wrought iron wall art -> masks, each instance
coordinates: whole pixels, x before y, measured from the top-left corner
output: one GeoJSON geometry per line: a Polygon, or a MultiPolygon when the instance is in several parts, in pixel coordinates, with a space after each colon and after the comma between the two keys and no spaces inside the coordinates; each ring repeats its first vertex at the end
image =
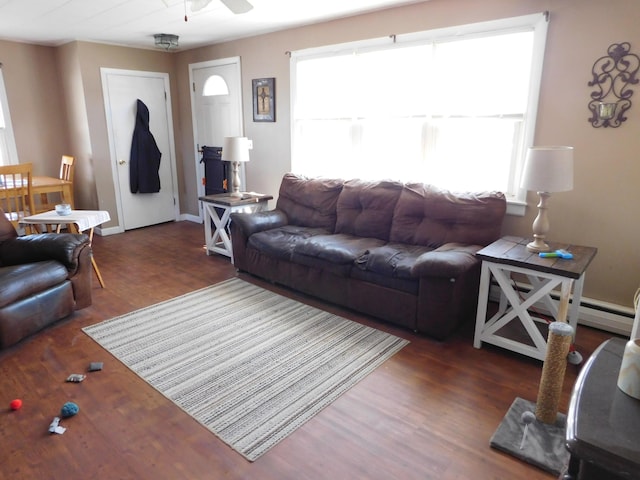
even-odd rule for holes
{"type": "Polygon", "coordinates": [[[591,87],[597,87],[597,89],[591,92],[591,100],[587,106],[593,114],[589,120],[593,127],[609,127],[616,128],[627,119],[625,112],[631,107],[632,103],[630,99],[633,94],[631,86],[639,83],[637,76],[640,65],[640,59],[637,55],[630,53],[630,45],[627,41],[619,44],[611,44],[607,50],[607,55],[597,59],[592,68],[592,80],[587,83],[591,87]]]}

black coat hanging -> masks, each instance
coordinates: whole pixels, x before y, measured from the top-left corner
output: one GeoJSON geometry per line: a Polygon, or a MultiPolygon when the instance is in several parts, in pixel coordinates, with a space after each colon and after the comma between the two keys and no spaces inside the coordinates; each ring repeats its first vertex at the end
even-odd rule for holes
{"type": "Polygon", "coordinates": [[[160,183],[159,172],[161,153],[149,128],[149,111],[146,105],[139,99],[137,101],[137,112],[131,147],[130,160],[130,189],[131,193],[156,193],[160,191],[160,183]]]}

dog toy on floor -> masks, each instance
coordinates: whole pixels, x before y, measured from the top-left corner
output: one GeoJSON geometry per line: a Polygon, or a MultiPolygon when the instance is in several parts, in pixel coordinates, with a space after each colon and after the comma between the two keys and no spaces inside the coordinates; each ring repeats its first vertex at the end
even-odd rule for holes
{"type": "Polygon", "coordinates": [[[63,418],[67,418],[75,415],[79,412],[79,408],[78,405],[72,402],[67,402],[62,406],[61,411],[61,415],[63,418]]]}

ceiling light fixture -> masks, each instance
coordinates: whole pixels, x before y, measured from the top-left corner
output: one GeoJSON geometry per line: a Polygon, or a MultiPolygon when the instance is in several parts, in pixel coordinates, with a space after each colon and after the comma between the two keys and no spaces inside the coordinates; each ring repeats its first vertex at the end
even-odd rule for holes
{"type": "Polygon", "coordinates": [[[179,46],[178,39],[179,39],[178,35],[171,34],[159,33],[154,35],[155,46],[162,48],[168,51],[173,48],[177,48],[179,46]]]}

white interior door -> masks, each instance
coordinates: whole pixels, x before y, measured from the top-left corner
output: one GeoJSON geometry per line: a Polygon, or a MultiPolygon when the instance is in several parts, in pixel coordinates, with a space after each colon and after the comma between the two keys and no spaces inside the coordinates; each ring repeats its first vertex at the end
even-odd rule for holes
{"type": "Polygon", "coordinates": [[[175,220],[179,216],[172,115],[168,73],[162,73],[109,69],[102,69],[103,91],[109,136],[112,166],[120,226],[127,230],[175,220]],[[160,191],[156,193],[131,193],[130,188],[130,160],[131,146],[136,116],[138,98],[149,108],[149,127],[161,153],[159,173],[160,181],[160,191]]]}
{"type": "MultiPolygon", "coordinates": [[[[223,146],[224,137],[243,135],[241,80],[240,57],[231,58],[193,64],[190,65],[191,95],[196,156],[196,180],[198,187],[198,196],[205,195],[205,190],[202,180],[204,176],[204,165],[200,163],[201,156],[198,152],[202,146],[223,146]]],[[[244,165],[241,163],[241,188],[245,187],[244,165]]]]}

